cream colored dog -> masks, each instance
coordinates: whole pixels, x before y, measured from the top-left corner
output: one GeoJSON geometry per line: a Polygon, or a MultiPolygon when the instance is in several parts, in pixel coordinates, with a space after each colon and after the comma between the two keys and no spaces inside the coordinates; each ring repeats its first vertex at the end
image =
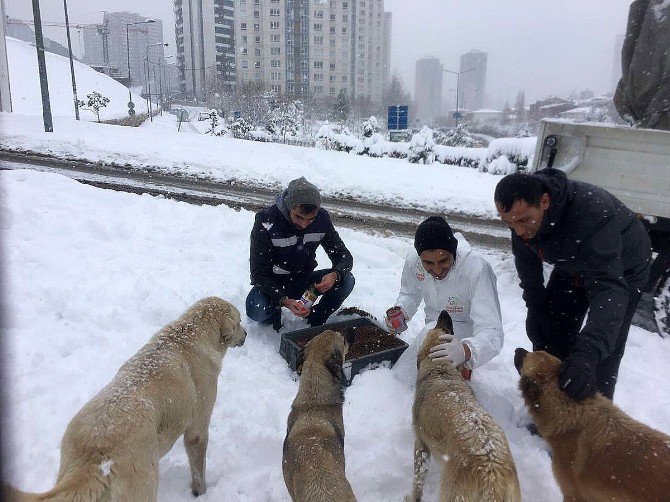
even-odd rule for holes
{"type": "Polygon", "coordinates": [[[440,501],[471,501],[502,502],[522,500],[516,469],[505,434],[492,417],[481,408],[468,384],[463,378],[460,371],[451,363],[433,361],[428,355],[432,347],[440,343],[439,336],[445,333],[453,333],[452,323],[447,311],[442,311],[436,327],[428,332],[418,356],[418,372],[415,399],[413,409],[413,421],[415,436],[414,475],[414,491],[406,500],[421,501],[430,454],[443,461],[440,486],[440,501]]]}
{"type": "Polygon", "coordinates": [[[520,374],[520,389],[539,432],[552,448],[552,467],[565,501],[582,502],[601,502],[618,501],[635,502],[670,501],[670,436],[655,430],[629,417],[609,400],[600,394],[578,402],[567,396],[558,386],[558,375],[561,365],[561,360],[543,351],[531,352],[518,348],[515,352],[515,365],[520,374]]]}
{"type": "Polygon", "coordinates": [[[355,496],[345,475],[344,432],[342,409],[345,378],[342,368],[349,344],[339,332],[328,330],[311,339],[305,347],[299,389],[288,418],[287,433],[283,448],[283,476],[293,502],[355,502],[355,496]]]}
{"type": "Polygon", "coordinates": [[[242,345],[247,334],[240,324],[240,314],[233,305],[217,297],[209,297],[194,304],[177,320],[156,333],[146,345],[122,366],[113,380],[85,405],[70,422],[62,439],[60,467],[55,488],[44,494],[25,494],[11,490],[4,492],[8,500],[91,501],[157,501],[159,459],[169,451],[177,439],[183,434],[191,471],[191,491],[196,496],[205,492],[205,459],[210,418],[217,394],[217,381],[222,361],[228,347],[242,345]]]}

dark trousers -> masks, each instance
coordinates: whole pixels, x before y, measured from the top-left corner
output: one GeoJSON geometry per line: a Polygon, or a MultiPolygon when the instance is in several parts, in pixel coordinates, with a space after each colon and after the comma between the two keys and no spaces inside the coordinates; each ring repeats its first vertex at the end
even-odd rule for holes
{"type": "MultiPolygon", "coordinates": [[[[323,324],[333,312],[339,308],[352,291],[355,283],[354,275],[348,273],[325,294],[316,293],[321,297],[318,303],[312,309],[306,320],[312,326],[318,326],[323,324]]],[[[253,287],[246,299],[246,313],[249,318],[263,324],[279,324],[281,313],[281,305],[271,302],[257,287],[253,287]]],[[[321,281],[324,276],[332,271],[327,269],[313,272],[287,281],[285,285],[287,297],[294,299],[299,299],[307,288],[313,284],[321,281]]]]}
{"type": "MultiPolygon", "coordinates": [[[[549,316],[551,323],[551,339],[541,344],[533,343],[534,350],[545,350],[563,360],[570,352],[577,338],[588,309],[588,302],[585,289],[577,283],[573,276],[554,269],[546,286],[548,301],[549,316]]],[[[631,321],[641,296],[641,291],[634,290],[629,293],[629,298],[621,327],[611,354],[598,364],[596,371],[598,390],[609,399],[613,398],[620,362],[623,356],[631,321]]]]}

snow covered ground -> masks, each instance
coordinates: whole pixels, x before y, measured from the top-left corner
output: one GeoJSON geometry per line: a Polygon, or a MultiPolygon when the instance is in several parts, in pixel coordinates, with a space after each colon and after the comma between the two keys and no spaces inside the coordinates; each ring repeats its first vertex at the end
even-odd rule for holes
{"type": "MultiPolygon", "coordinates": [[[[248,244],[254,214],[222,207],[200,207],[169,200],[103,190],[79,184],[62,176],[28,171],[0,172],[0,238],[4,248],[4,362],[9,409],[1,420],[11,429],[10,456],[2,462],[10,481],[24,490],[46,490],[52,486],[58,468],[60,439],[69,420],[160,327],[179,316],[191,304],[206,295],[220,295],[242,310],[249,287],[248,244]]],[[[458,207],[479,214],[489,212],[491,191],[499,177],[462,168],[416,166],[400,161],[367,159],[307,149],[192,136],[189,152],[180,152],[182,135],[164,136],[160,143],[142,129],[134,129],[132,137],[94,124],[71,124],[47,138],[28,119],[2,117],[2,125],[24,123],[25,131],[11,130],[12,138],[61,153],[78,148],[81,153],[135,163],[158,159],[174,169],[198,169],[219,175],[278,184],[304,174],[328,193],[338,190],[373,197],[387,197],[447,209],[458,207]],[[194,150],[200,152],[196,164],[187,159],[194,150]]],[[[245,320],[248,336],[244,347],[231,349],[224,359],[217,401],[212,418],[207,464],[208,491],[199,501],[288,501],[281,470],[282,445],[290,406],[299,384],[278,352],[278,336],[273,330],[245,320]]],[[[344,411],[347,475],[359,501],[398,501],[410,490],[412,477],[411,391],[396,379],[392,369],[380,368],[358,375],[347,390],[344,411]]],[[[502,353],[474,374],[472,385],[481,403],[505,429],[518,470],[524,501],[558,501],[562,498],[551,473],[549,454],[543,441],[519,427],[525,414],[517,387],[518,377],[512,363],[515,346],[530,347],[524,332],[525,312],[511,254],[483,250],[497,274],[506,338],[502,353]]],[[[634,417],[670,434],[670,398],[668,393],[670,346],[667,341],[633,326],[622,365],[615,402],[634,417]]],[[[344,306],[358,306],[378,316],[396,300],[404,254],[411,248],[410,240],[339,229],[354,256],[357,285],[344,306]]],[[[180,440],[161,462],[159,500],[168,502],[190,500],[188,463],[180,440]]],[[[428,476],[426,500],[436,500],[438,480],[435,465],[428,476]]],[[[416,336],[422,324],[419,314],[403,337],[409,341],[416,336]]],[[[285,317],[288,329],[301,328],[303,322],[285,317]]],[[[319,263],[329,266],[323,254],[319,263]]]]}
{"type": "Polygon", "coordinates": [[[166,172],[182,172],[224,180],[234,180],[278,188],[284,186],[291,180],[304,175],[328,196],[352,196],[376,202],[425,208],[442,212],[459,212],[497,218],[492,195],[499,177],[472,169],[435,163],[430,165],[409,164],[405,159],[374,158],[312,148],[191,134],[194,128],[182,123],[182,132],[177,132],[176,117],[168,114],[155,118],[149,127],[131,128],[79,122],[69,119],[55,119],[53,133],[44,133],[41,117],[28,117],[0,112],[0,149],[36,152],[64,158],[75,158],[104,163],[112,163],[138,168],[153,168],[166,172]]]}
{"type": "MultiPolygon", "coordinates": [[[[25,490],[46,490],[53,485],[58,465],[60,437],[70,419],[159,328],[178,317],[190,304],[207,295],[218,295],[234,303],[242,312],[249,287],[248,250],[253,214],[221,207],[199,207],[159,198],[107,191],[85,186],[58,175],[24,171],[0,172],[0,240],[3,244],[4,305],[7,315],[3,327],[8,410],[2,420],[11,430],[10,457],[3,462],[10,481],[25,490]]],[[[303,174],[329,196],[350,196],[378,202],[494,217],[493,190],[500,177],[463,167],[409,164],[406,160],[376,159],[314,149],[205,136],[186,122],[178,133],[174,116],[166,114],[138,129],[72,121],[70,94],[63,98],[64,117],[55,116],[54,133],[43,133],[39,108],[25,107],[24,115],[0,114],[0,147],[171,172],[182,172],[279,188],[303,174]]],[[[228,351],[219,382],[219,395],[212,419],[208,457],[208,492],[201,500],[259,501],[288,499],[281,472],[281,446],[285,433],[286,419],[299,382],[278,353],[279,337],[271,329],[243,320],[249,333],[245,346],[228,351]]],[[[397,379],[392,369],[381,368],[358,375],[346,393],[345,410],[347,473],[359,501],[399,500],[410,489],[412,474],[411,390],[397,379]]],[[[481,402],[506,431],[516,461],[525,500],[561,500],[552,474],[545,444],[520,426],[525,417],[512,360],[515,346],[530,347],[524,333],[525,313],[510,252],[482,250],[496,271],[507,338],[501,355],[477,371],[472,384],[481,402]]],[[[670,376],[668,342],[638,328],[632,328],[615,401],[628,413],[654,427],[670,433],[670,401],[664,389],[670,376]]],[[[342,229],[340,233],[355,257],[356,287],[344,306],[358,306],[380,317],[396,298],[404,254],[411,248],[410,240],[342,229]]],[[[160,463],[160,501],[190,500],[188,463],[180,441],[160,463]]],[[[437,472],[434,467],[428,479],[427,500],[437,499],[437,472]]],[[[421,314],[403,336],[409,342],[419,333],[421,314]]],[[[286,330],[304,326],[285,312],[286,330]]],[[[320,263],[328,267],[326,255],[320,254],[320,263]]]]}

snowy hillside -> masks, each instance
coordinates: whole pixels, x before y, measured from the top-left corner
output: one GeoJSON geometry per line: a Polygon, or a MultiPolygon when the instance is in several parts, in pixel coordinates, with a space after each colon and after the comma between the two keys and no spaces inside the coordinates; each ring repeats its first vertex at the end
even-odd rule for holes
{"type": "MultiPolygon", "coordinates": [[[[6,36],[13,113],[23,115],[42,115],[42,108],[36,49],[28,43],[6,36]]],[[[127,117],[128,90],[122,84],[82,63],[75,61],[74,64],[78,98],[86,101],[86,95],[96,90],[110,99],[109,105],[101,111],[101,120],[127,117]]],[[[45,56],[48,75],[48,81],[52,115],[74,117],[74,111],[69,59],[46,51],[45,56]]],[[[146,112],[145,100],[137,95],[132,95],[138,113],[146,112]]],[[[80,110],[80,120],[95,121],[96,117],[92,112],[80,110]]]]}

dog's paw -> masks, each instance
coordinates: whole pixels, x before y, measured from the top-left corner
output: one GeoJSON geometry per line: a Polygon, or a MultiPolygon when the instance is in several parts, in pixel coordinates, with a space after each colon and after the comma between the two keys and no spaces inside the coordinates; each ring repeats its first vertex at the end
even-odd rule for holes
{"type": "Polygon", "coordinates": [[[199,481],[193,480],[191,486],[191,490],[193,495],[197,497],[205,493],[206,489],[206,485],[204,481],[205,480],[199,481]]]}

